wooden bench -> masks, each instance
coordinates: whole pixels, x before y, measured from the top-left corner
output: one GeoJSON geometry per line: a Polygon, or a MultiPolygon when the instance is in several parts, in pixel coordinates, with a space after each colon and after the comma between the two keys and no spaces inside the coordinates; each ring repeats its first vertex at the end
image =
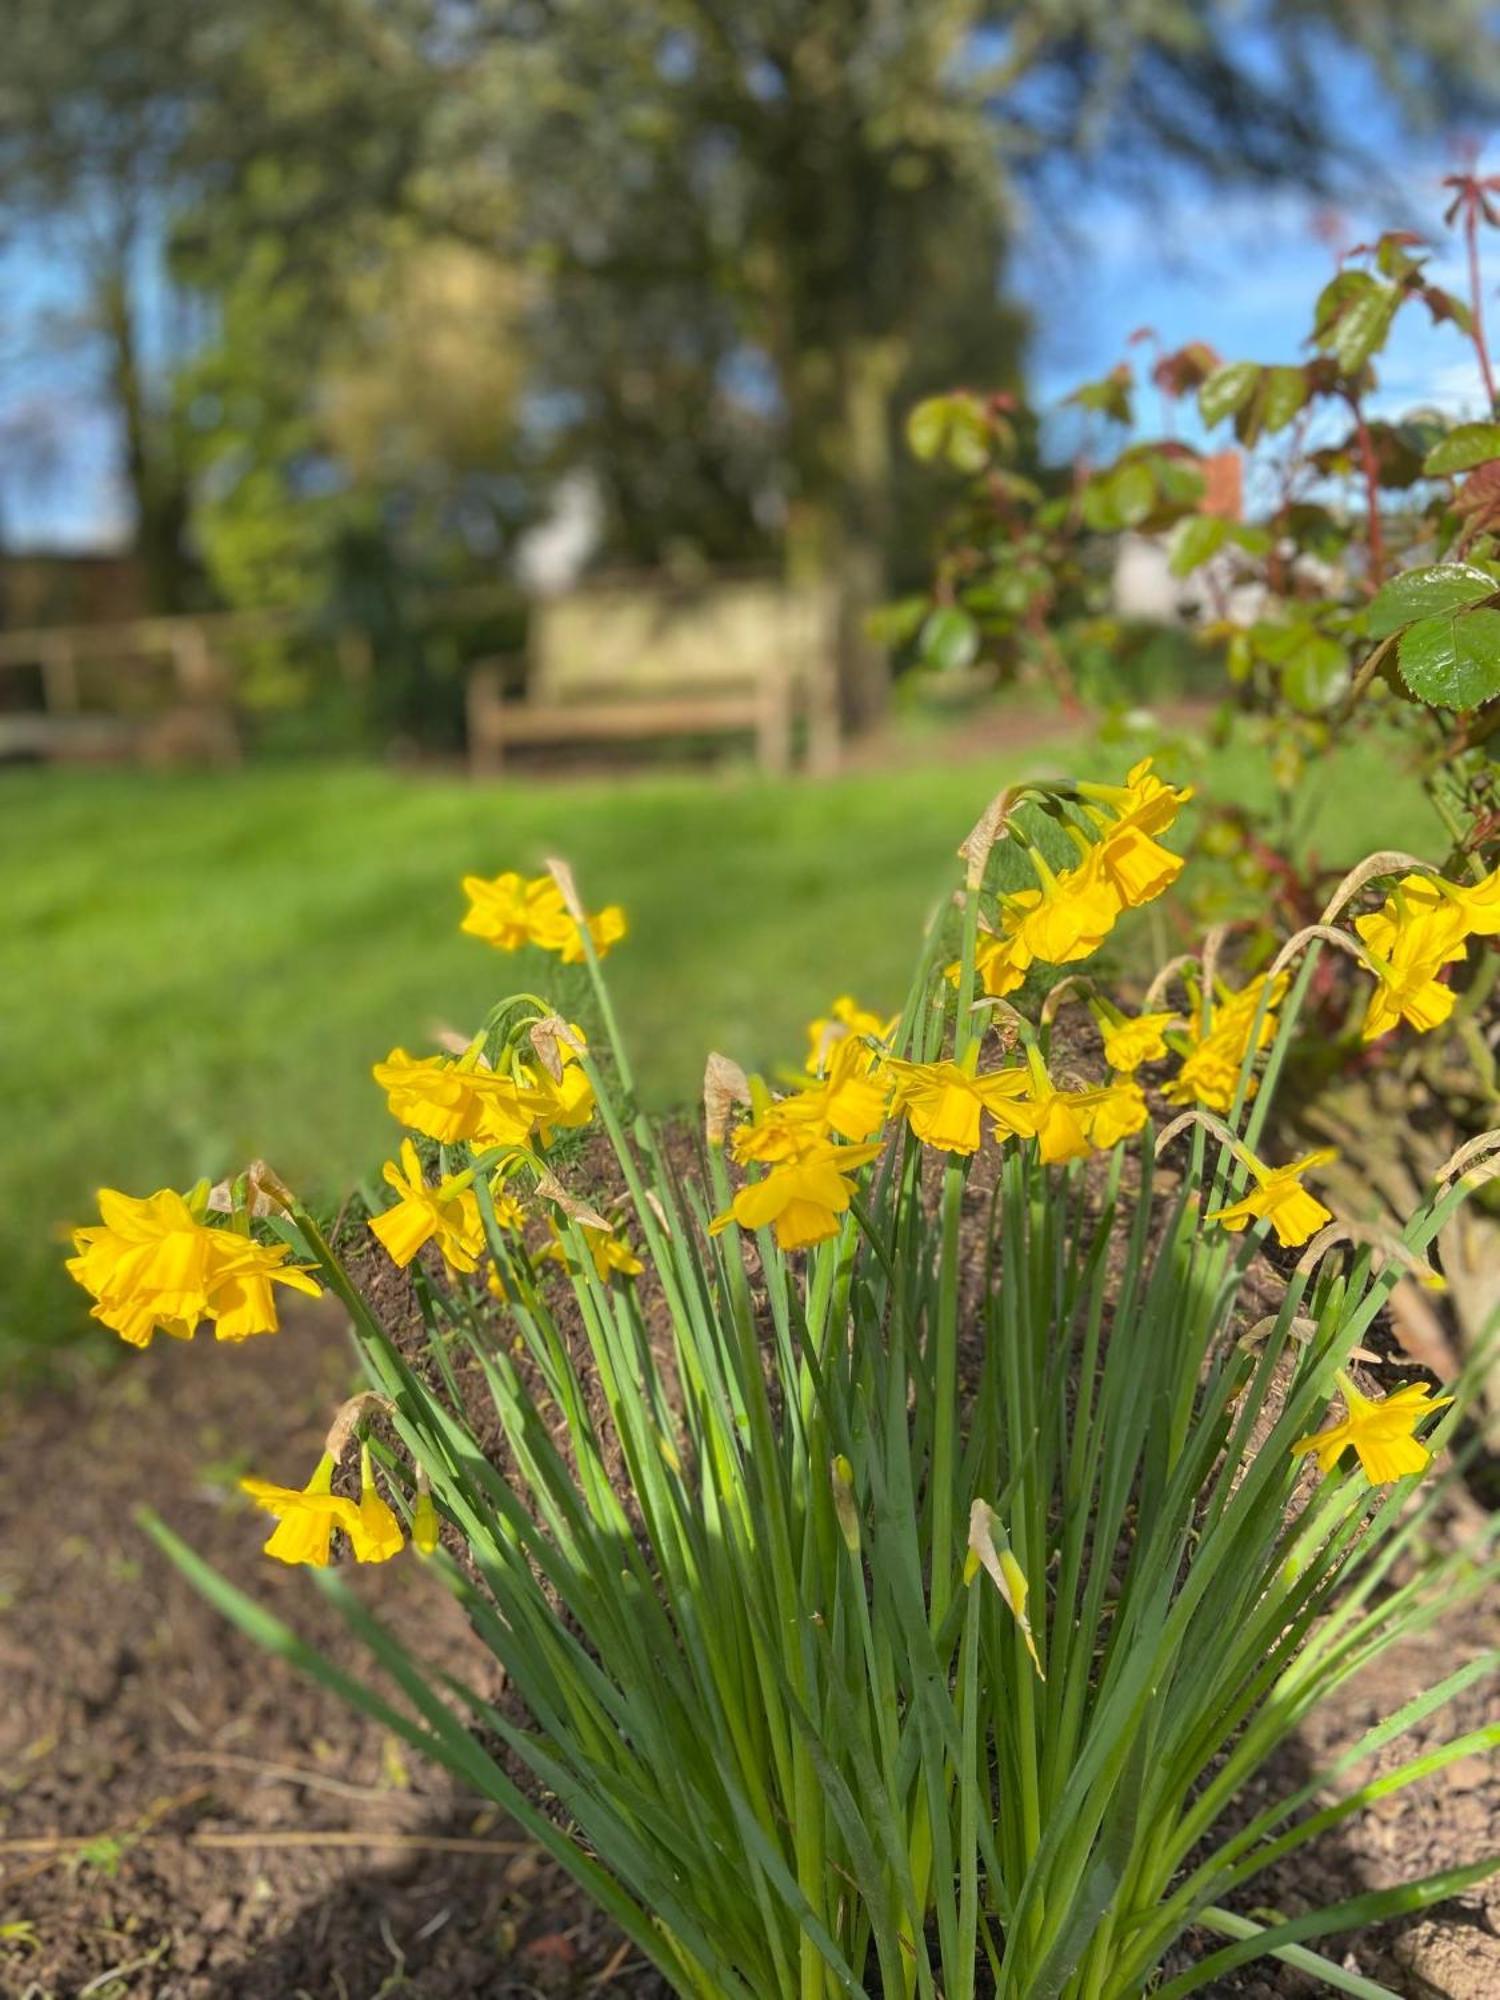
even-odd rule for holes
{"type": "Polygon", "coordinates": [[[832,624],[829,601],[819,592],[795,591],[770,578],[723,579],[685,587],[654,577],[604,581],[535,605],[528,638],[524,699],[505,699],[516,678],[512,662],[493,659],[475,666],[466,687],[469,755],[475,773],[494,774],[515,747],[593,745],[689,738],[749,737],[761,769],[778,774],[791,768],[798,708],[807,716],[810,761],[822,765],[829,759],[832,624]]]}
{"type": "Polygon", "coordinates": [[[235,761],[240,753],[228,672],[213,642],[217,629],[242,623],[232,618],[153,618],[121,624],[0,632],[0,759],[34,761],[139,758],[149,761],[235,761]]]}

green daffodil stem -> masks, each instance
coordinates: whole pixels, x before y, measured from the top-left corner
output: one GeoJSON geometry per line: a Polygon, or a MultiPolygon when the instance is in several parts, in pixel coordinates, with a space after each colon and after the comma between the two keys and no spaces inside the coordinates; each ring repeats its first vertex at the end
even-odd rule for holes
{"type": "Polygon", "coordinates": [[[951,1599],[956,1555],[954,1532],[954,1489],[957,1407],[958,1401],[957,1366],[958,1272],[961,1210],[966,1171],[958,1160],[950,1158],[944,1172],[942,1199],[942,1231],[934,1358],[934,1401],[932,1463],[932,1519],[930,1621],[934,1637],[941,1631],[951,1599]]]}
{"type": "MultiPolygon", "coordinates": [[[[954,1493],[958,1388],[957,1374],[958,1265],[962,1196],[966,1178],[963,1164],[951,1155],[943,1175],[942,1230],[936,1326],[934,1333],[934,1377],[935,1393],[931,1469],[933,1537],[931,1547],[930,1619],[934,1636],[941,1630],[951,1600],[955,1562],[954,1493]]],[[[978,926],[981,870],[971,869],[965,900],[954,1041],[954,1060],[962,1064],[972,1045],[978,1046],[973,1029],[973,1004],[978,926]]]]}
{"type": "Polygon", "coordinates": [[[589,976],[609,1045],[614,1058],[621,1089],[631,1110],[635,1109],[636,1089],[633,1070],[596,947],[587,924],[579,924],[578,931],[584,952],[589,976]]]}

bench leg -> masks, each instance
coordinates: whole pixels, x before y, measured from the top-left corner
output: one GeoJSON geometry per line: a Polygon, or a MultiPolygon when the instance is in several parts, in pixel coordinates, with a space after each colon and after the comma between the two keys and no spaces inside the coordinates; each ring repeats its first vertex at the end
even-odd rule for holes
{"type": "Polygon", "coordinates": [[[777,676],[764,688],[757,730],[757,755],[760,768],[769,775],[785,776],[791,768],[791,705],[789,684],[784,677],[777,676]]]}

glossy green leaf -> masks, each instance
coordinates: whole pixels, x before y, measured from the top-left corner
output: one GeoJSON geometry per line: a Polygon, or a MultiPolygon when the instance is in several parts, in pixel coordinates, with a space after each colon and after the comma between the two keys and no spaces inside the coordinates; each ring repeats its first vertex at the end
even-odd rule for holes
{"type": "Polygon", "coordinates": [[[1216,554],[1224,545],[1228,538],[1231,524],[1220,516],[1197,516],[1184,522],[1177,536],[1170,562],[1171,574],[1183,578],[1216,554]]]}
{"type": "Polygon", "coordinates": [[[1486,572],[1471,565],[1455,563],[1410,570],[1391,580],[1377,593],[1368,610],[1368,631],[1373,638],[1382,638],[1419,619],[1472,606],[1500,589],[1500,584],[1486,572]]]}
{"type": "Polygon", "coordinates": [[[866,615],[865,631],[878,645],[900,645],[912,640],[930,609],[930,599],[920,595],[912,595],[877,606],[866,615]]]}
{"type": "Polygon", "coordinates": [[[971,474],[983,470],[990,457],[990,440],[983,413],[971,397],[964,395],[944,395],[927,398],[913,407],[907,418],[907,440],[914,454],[926,463],[943,458],[956,470],[971,474]]]}
{"type": "Polygon", "coordinates": [[[1384,344],[1402,295],[1395,287],[1378,282],[1367,273],[1346,270],[1326,289],[1319,301],[1316,340],[1319,347],[1332,354],[1343,374],[1355,375],[1384,344]]]}
{"type": "Polygon", "coordinates": [[[1200,413],[1205,424],[1211,427],[1241,408],[1255,390],[1262,373],[1260,363],[1238,362],[1219,367],[1202,385],[1198,397],[1200,413]]]}
{"type": "Polygon", "coordinates": [[[1490,460],[1500,459],[1500,422],[1478,422],[1458,425],[1428,452],[1423,465],[1424,473],[1435,476],[1466,471],[1490,460]]]}
{"type": "Polygon", "coordinates": [[[1119,467],[1112,480],[1112,496],[1114,507],[1121,524],[1127,527],[1138,526],[1147,519],[1156,503],[1157,487],[1150,466],[1134,460],[1119,467]]]}
{"type": "Polygon", "coordinates": [[[1401,674],[1411,692],[1433,706],[1464,710],[1500,696],[1500,610],[1481,608],[1458,613],[1442,614],[1421,620],[1403,632],[1398,651],[1401,674]]]}
{"type": "Polygon", "coordinates": [[[959,671],[972,664],[978,653],[980,634],[974,619],[959,606],[943,606],[931,613],[922,626],[919,645],[923,663],[938,672],[947,673],[959,671]]]}
{"type": "Polygon", "coordinates": [[[1325,634],[1308,631],[1288,658],[1283,670],[1282,687],[1288,701],[1302,713],[1310,716],[1326,713],[1346,691],[1351,678],[1345,648],[1325,634]]]}
{"type": "Polygon", "coordinates": [[[1264,432],[1273,434],[1284,428],[1306,404],[1308,390],[1307,376],[1302,368],[1291,366],[1275,366],[1266,368],[1260,396],[1260,419],[1264,432]]]}

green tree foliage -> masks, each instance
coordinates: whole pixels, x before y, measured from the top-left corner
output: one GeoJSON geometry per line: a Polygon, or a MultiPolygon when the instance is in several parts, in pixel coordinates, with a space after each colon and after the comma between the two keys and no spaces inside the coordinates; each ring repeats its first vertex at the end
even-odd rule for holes
{"type": "MultiPolygon", "coordinates": [[[[881,0],[571,0],[451,0],[250,0],[210,22],[184,0],[79,0],[62,35],[48,0],[0,0],[0,24],[13,19],[1,198],[86,208],[96,182],[131,184],[124,140],[149,105],[177,266],[220,304],[228,368],[258,344],[239,323],[259,306],[281,319],[283,287],[307,301],[299,394],[315,402],[372,269],[399,273],[417,242],[456,243],[522,285],[523,311],[503,329],[524,355],[529,423],[505,471],[524,482],[564,462],[598,469],[616,553],[651,561],[685,537],[715,557],[754,552],[783,537],[794,561],[833,568],[847,595],[845,705],[854,721],[878,704],[884,669],[858,636],[914,519],[902,486],[896,417],[913,396],[957,375],[1002,388],[1015,380],[1022,329],[1002,298],[1011,201],[1023,182],[1064,193],[1071,164],[1106,167],[1114,185],[1141,187],[1170,159],[1222,178],[1329,180],[1338,140],[1323,81],[1339,39],[1364,45],[1387,93],[1418,115],[1485,99],[1496,71],[1477,0],[1429,6],[1269,0],[1247,32],[1241,9],[1213,0],[1149,0],[1125,14],[1100,0],[881,0]],[[104,124],[122,143],[80,177],[102,85],[124,103],[104,124]]],[[[339,472],[350,491],[369,488],[364,460],[339,472]]],[[[145,543],[149,481],[136,480],[145,543]]]]}

